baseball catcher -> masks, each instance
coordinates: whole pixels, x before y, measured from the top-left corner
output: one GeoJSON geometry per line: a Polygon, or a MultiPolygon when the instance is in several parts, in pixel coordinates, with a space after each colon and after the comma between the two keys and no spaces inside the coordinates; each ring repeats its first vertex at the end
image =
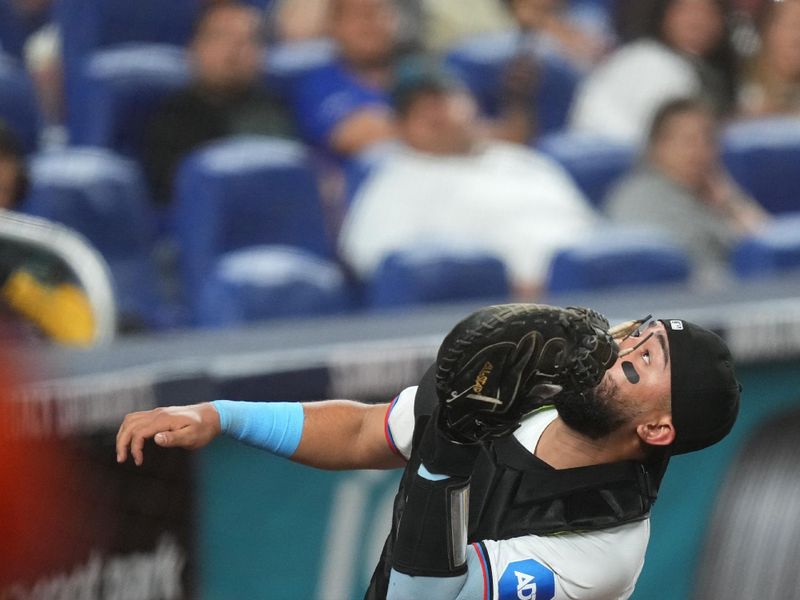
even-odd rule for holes
{"type": "Polygon", "coordinates": [[[152,437],[160,446],[201,447],[221,432],[300,463],[328,469],[404,467],[404,473],[395,500],[392,526],[366,595],[366,599],[622,599],[630,597],[643,563],[649,536],[649,515],[670,455],[702,449],[727,435],[738,413],[739,389],[726,345],[716,334],[681,319],[637,319],[612,328],[603,316],[586,308],[564,308],[532,304],[511,304],[486,307],[462,319],[443,340],[434,363],[418,384],[402,391],[390,404],[368,406],[347,400],[300,403],[247,403],[223,401],[130,414],[121,425],[117,441],[117,459],[124,462],[130,453],[139,465],[145,440],[152,437]]]}

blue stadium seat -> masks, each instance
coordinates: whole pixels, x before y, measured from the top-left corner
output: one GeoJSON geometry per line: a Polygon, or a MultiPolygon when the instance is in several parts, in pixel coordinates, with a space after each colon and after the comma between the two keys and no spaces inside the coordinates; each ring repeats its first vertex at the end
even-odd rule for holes
{"type": "Polygon", "coordinates": [[[59,0],[55,5],[54,18],[62,33],[64,62],[68,75],[73,73],[75,66],[81,63],[86,56],[94,50],[131,42],[148,42],[184,45],[189,41],[196,17],[202,9],[203,3],[196,0],[139,0],[132,2],[125,0],[59,0]]]}
{"type": "Polygon", "coordinates": [[[72,123],[72,111],[80,108],[80,98],[75,95],[75,86],[78,81],[85,62],[93,51],[121,44],[145,42],[185,46],[190,39],[195,20],[204,3],[197,0],[60,0],[54,3],[54,20],[60,29],[62,40],[62,52],[65,75],[67,110],[67,120],[72,123]]]}
{"type": "Polygon", "coordinates": [[[64,224],[84,235],[108,262],[114,281],[115,292],[121,313],[131,319],[137,319],[147,326],[156,327],[166,324],[159,289],[159,277],[151,254],[155,233],[155,221],[140,171],[134,163],[102,149],[81,148],[52,151],[35,156],[31,162],[31,192],[23,207],[24,212],[64,224]]]}
{"type": "Polygon", "coordinates": [[[38,101],[32,83],[23,67],[10,57],[0,55],[0,120],[17,136],[25,153],[31,153],[37,148],[41,124],[41,118],[38,108],[38,101]]]}
{"type": "Polygon", "coordinates": [[[164,44],[129,44],[94,52],[87,57],[74,85],[73,96],[77,101],[69,115],[70,142],[75,145],[104,147],[134,158],[140,158],[144,130],[164,97],[185,85],[190,78],[184,49],[164,44]]]}
{"type": "Polygon", "coordinates": [[[769,211],[775,213],[800,211],[800,120],[795,116],[746,120],[732,124],[725,129],[722,140],[724,162],[734,179],[769,211]]]}
{"type": "Polygon", "coordinates": [[[230,251],[261,244],[282,244],[300,247],[325,258],[331,258],[333,254],[310,154],[306,147],[296,142],[259,136],[242,136],[215,142],[191,154],[181,163],[176,176],[174,206],[174,228],[180,255],[181,275],[188,298],[199,293],[205,278],[211,271],[218,256],[230,251]]]}
{"type": "Polygon", "coordinates": [[[569,173],[594,206],[600,207],[611,185],[632,167],[636,158],[637,151],[634,145],[607,139],[598,135],[570,132],[551,134],[540,139],[535,148],[557,160],[569,173]]]}
{"type": "MultiPolygon", "coordinates": [[[[471,37],[450,50],[445,57],[445,63],[457,73],[476,97],[483,113],[492,116],[498,115],[501,107],[498,91],[502,89],[502,78],[506,66],[517,50],[518,36],[517,32],[502,32],[471,37]]],[[[538,135],[560,130],[565,126],[575,90],[584,75],[582,71],[564,57],[551,51],[541,51],[537,57],[539,62],[538,85],[535,101],[538,135]]]]}
{"type": "Polygon", "coordinates": [[[642,228],[614,227],[608,226],[557,252],[551,262],[546,286],[549,293],[604,290],[621,287],[687,283],[691,273],[689,257],[663,233],[654,230],[649,231],[642,228]]]}
{"type": "Polygon", "coordinates": [[[4,53],[19,59],[23,58],[23,51],[26,40],[37,29],[45,24],[47,20],[47,12],[42,13],[34,19],[26,18],[17,6],[24,4],[8,0],[0,0],[0,53],[4,53]]]}
{"type": "Polygon", "coordinates": [[[265,79],[268,89],[285,98],[290,98],[293,87],[300,78],[310,71],[328,63],[334,59],[336,52],[335,44],[328,37],[309,40],[279,43],[266,50],[263,64],[265,79]]]}
{"type": "Polygon", "coordinates": [[[384,259],[367,283],[367,304],[373,308],[385,308],[402,306],[474,300],[507,300],[510,296],[510,285],[504,264],[500,259],[483,251],[462,247],[437,245],[433,246],[417,246],[393,252],[384,259]]]}
{"type": "Polygon", "coordinates": [[[344,312],[351,307],[351,296],[344,274],[337,264],[301,249],[287,246],[253,246],[221,255],[216,262],[198,297],[194,308],[197,325],[219,327],[270,319],[300,316],[329,315],[344,312]]]}
{"type": "Polygon", "coordinates": [[[742,278],[753,278],[786,273],[793,271],[800,273],[800,212],[780,215],[762,231],[743,239],[734,249],[731,257],[731,261],[734,272],[742,278]]]}

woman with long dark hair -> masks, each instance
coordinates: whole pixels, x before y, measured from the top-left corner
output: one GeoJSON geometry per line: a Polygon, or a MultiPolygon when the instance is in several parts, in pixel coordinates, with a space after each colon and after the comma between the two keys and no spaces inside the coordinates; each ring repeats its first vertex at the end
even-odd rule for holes
{"type": "Polygon", "coordinates": [[[738,106],[740,113],[746,116],[757,116],[773,114],[800,114],[800,0],[767,0],[757,14],[756,22],[759,35],[759,49],[745,66],[743,79],[738,98],[738,106]]]}
{"type": "Polygon", "coordinates": [[[729,6],[725,0],[661,0],[652,3],[642,26],[643,36],[620,47],[585,80],[578,92],[572,109],[570,122],[571,128],[638,142],[642,140],[655,109],[665,101],[677,96],[696,95],[704,97],[720,115],[732,110],[736,86],[735,54],[730,41],[729,26],[729,6]]]}

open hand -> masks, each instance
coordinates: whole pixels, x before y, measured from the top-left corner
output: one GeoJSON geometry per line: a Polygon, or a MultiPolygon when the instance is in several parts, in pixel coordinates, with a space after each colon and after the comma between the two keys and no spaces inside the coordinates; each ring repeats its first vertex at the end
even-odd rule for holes
{"type": "Polygon", "coordinates": [[[205,446],[221,432],[219,415],[211,402],[193,405],[159,408],[147,411],[130,413],[126,416],[117,434],[116,441],[117,462],[121,463],[127,460],[129,451],[138,467],[143,461],[143,448],[146,439],[153,438],[156,444],[163,447],[179,447],[189,449],[195,449],[205,446]]]}

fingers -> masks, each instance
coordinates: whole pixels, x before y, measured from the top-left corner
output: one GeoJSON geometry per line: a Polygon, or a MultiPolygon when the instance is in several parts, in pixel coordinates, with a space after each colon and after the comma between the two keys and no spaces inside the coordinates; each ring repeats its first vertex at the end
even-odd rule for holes
{"type": "Polygon", "coordinates": [[[147,439],[155,438],[156,444],[163,447],[180,447],[194,449],[207,444],[219,431],[218,415],[212,405],[199,405],[157,408],[149,411],[132,413],[125,417],[116,437],[116,454],[117,462],[122,463],[132,456],[136,465],[141,465],[143,461],[143,449],[147,439]],[[203,415],[210,412],[217,417],[216,421],[207,415],[203,415]]]}
{"type": "Polygon", "coordinates": [[[189,426],[186,426],[173,431],[165,431],[155,434],[154,439],[155,443],[162,447],[177,447],[192,448],[196,444],[197,436],[193,428],[189,426]]]}
{"type": "Polygon", "coordinates": [[[133,435],[134,428],[137,421],[140,421],[148,413],[138,412],[127,415],[119,429],[116,438],[116,448],[117,462],[121,463],[127,461],[129,448],[133,435]]]}
{"type": "Polygon", "coordinates": [[[129,455],[133,457],[135,464],[139,467],[143,462],[143,449],[146,440],[154,437],[156,434],[176,428],[178,425],[175,421],[175,417],[166,413],[163,409],[158,408],[151,411],[132,413],[124,419],[116,438],[116,446],[117,462],[121,463],[126,461],[129,455]]]}

